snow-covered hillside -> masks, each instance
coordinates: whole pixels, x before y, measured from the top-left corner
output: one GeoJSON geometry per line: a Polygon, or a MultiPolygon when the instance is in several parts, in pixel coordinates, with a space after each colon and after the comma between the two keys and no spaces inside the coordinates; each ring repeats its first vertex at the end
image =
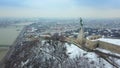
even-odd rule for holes
{"type": "MultiPolygon", "coordinates": [[[[65,45],[67,48],[67,53],[69,54],[70,58],[73,58],[71,59],[78,57],[78,56],[86,58],[88,58],[88,62],[94,62],[95,63],[95,67],[100,68],[113,68],[113,66],[103,59],[98,56],[98,55],[93,52],[87,52],[79,48],[73,44],[70,45],[66,43],[65,45]]],[[[118,61],[118,59],[112,58],[114,63],[116,60],[116,63],[119,63],[120,62],[120,58],[118,61]]],[[[103,52],[104,52],[104,51],[103,50],[103,52]]]]}
{"type": "MultiPolygon", "coordinates": [[[[21,45],[22,44],[17,45],[16,48],[10,57],[10,59],[8,59],[5,63],[5,68],[111,68],[115,67],[113,66],[93,52],[87,52],[77,47],[76,45],[65,43],[58,41],[53,41],[49,42],[48,40],[43,40],[36,43],[37,42],[25,42],[21,45]]],[[[118,62],[118,64],[120,60],[113,58],[111,58],[113,62],[118,62]]]]}

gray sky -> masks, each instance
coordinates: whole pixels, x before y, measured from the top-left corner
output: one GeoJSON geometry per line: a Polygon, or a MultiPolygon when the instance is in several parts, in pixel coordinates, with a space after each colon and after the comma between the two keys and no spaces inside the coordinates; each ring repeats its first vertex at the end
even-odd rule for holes
{"type": "Polygon", "coordinates": [[[90,18],[88,17],[97,18],[111,18],[120,17],[120,0],[0,0],[0,17],[49,17],[66,18],[70,18],[81,17],[90,18]]]}

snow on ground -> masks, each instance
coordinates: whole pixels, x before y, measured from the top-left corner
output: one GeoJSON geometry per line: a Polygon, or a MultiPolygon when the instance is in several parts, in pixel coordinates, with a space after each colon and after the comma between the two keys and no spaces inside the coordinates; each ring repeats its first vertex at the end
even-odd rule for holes
{"type": "Polygon", "coordinates": [[[66,43],[65,45],[67,49],[67,53],[69,54],[70,58],[75,58],[76,56],[80,56],[82,52],[83,53],[87,53],[76,46],[72,44],[70,45],[66,43]]]}
{"type": "MultiPolygon", "coordinates": [[[[73,59],[71,58],[75,58],[79,56],[83,57],[88,58],[89,61],[88,62],[94,61],[96,64],[96,68],[101,68],[101,64],[100,66],[101,63],[104,67],[105,68],[113,68],[113,66],[103,59],[101,58],[99,58],[99,56],[93,52],[87,52],[79,48],[73,44],[68,44],[66,43],[65,45],[67,49],[67,53],[68,53],[70,58],[73,59]]],[[[115,61],[118,62],[119,64],[119,61],[115,61]]]]}
{"type": "MultiPolygon", "coordinates": [[[[91,62],[89,63],[93,62],[96,64],[93,64],[97,67],[95,68],[113,68],[113,66],[103,59],[98,56],[98,55],[93,52],[87,52],[83,50],[76,46],[77,45],[65,43],[65,45],[67,50],[66,54],[67,53],[71,59],[73,59],[77,57],[88,58],[88,62],[91,62]],[[104,67],[101,67],[102,66],[104,67]]],[[[109,51],[108,51],[101,49],[97,49],[99,50],[106,53],[110,53],[113,54],[109,51]]],[[[114,59],[114,62],[119,63],[120,63],[120,60],[115,58],[111,58],[114,59]]],[[[46,41],[42,41],[42,45],[44,42],[46,41]]]]}
{"type": "MultiPolygon", "coordinates": [[[[120,57],[120,54],[114,53],[110,51],[104,49],[98,48],[95,49],[98,50],[102,52],[110,54],[115,55],[120,57]]],[[[114,60],[116,63],[120,63],[120,59],[114,58],[114,60]]],[[[120,64],[119,65],[120,67],[120,64]]]]}
{"type": "Polygon", "coordinates": [[[87,52],[81,49],[73,44],[70,45],[66,43],[65,45],[67,48],[67,53],[68,53],[70,57],[71,58],[75,58],[79,56],[82,56],[87,57],[93,60],[97,60],[94,58],[97,58],[97,55],[95,53],[91,52],[87,52]],[[70,53],[71,54],[69,54],[69,53],[70,53]]]}
{"type": "Polygon", "coordinates": [[[111,52],[111,51],[104,49],[100,48],[96,48],[96,50],[98,50],[104,53],[112,54],[118,56],[120,56],[120,54],[111,52]]]}
{"type": "Polygon", "coordinates": [[[117,45],[119,45],[120,47],[120,39],[115,39],[105,38],[101,38],[97,40],[102,41],[110,43],[117,45]]]}
{"type": "Polygon", "coordinates": [[[82,56],[87,58],[89,58],[90,61],[97,61],[97,57],[98,57],[95,53],[92,52],[87,52],[79,48],[73,44],[70,45],[66,43],[65,45],[66,45],[67,48],[67,52],[69,55],[70,56],[70,58],[75,58],[79,56],[82,56]],[[70,54],[69,54],[70,53],[70,54]]]}
{"type": "Polygon", "coordinates": [[[22,60],[21,64],[21,68],[22,67],[28,63],[29,61],[29,59],[27,59],[24,63],[22,60]]]}

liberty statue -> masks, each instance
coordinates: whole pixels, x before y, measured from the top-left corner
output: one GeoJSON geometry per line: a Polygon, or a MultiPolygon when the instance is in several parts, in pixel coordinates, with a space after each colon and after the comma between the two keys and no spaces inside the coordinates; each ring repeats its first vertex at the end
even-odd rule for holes
{"type": "Polygon", "coordinates": [[[80,26],[83,27],[83,22],[81,17],[80,20],[80,26]]]}
{"type": "Polygon", "coordinates": [[[84,36],[83,23],[82,19],[81,17],[79,21],[80,25],[80,29],[77,39],[80,43],[81,44],[85,43],[84,42],[84,36]]]}

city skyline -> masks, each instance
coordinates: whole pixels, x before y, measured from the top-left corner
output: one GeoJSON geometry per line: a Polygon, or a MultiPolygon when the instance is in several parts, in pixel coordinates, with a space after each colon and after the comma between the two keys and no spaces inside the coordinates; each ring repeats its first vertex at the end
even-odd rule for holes
{"type": "Polygon", "coordinates": [[[120,9],[120,0],[0,0],[0,17],[49,17],[66,18],[83,17],[88,18],[92,18],[90,17],[95,18],[120,18],[120,13],[119,15],[120,9]]]}

